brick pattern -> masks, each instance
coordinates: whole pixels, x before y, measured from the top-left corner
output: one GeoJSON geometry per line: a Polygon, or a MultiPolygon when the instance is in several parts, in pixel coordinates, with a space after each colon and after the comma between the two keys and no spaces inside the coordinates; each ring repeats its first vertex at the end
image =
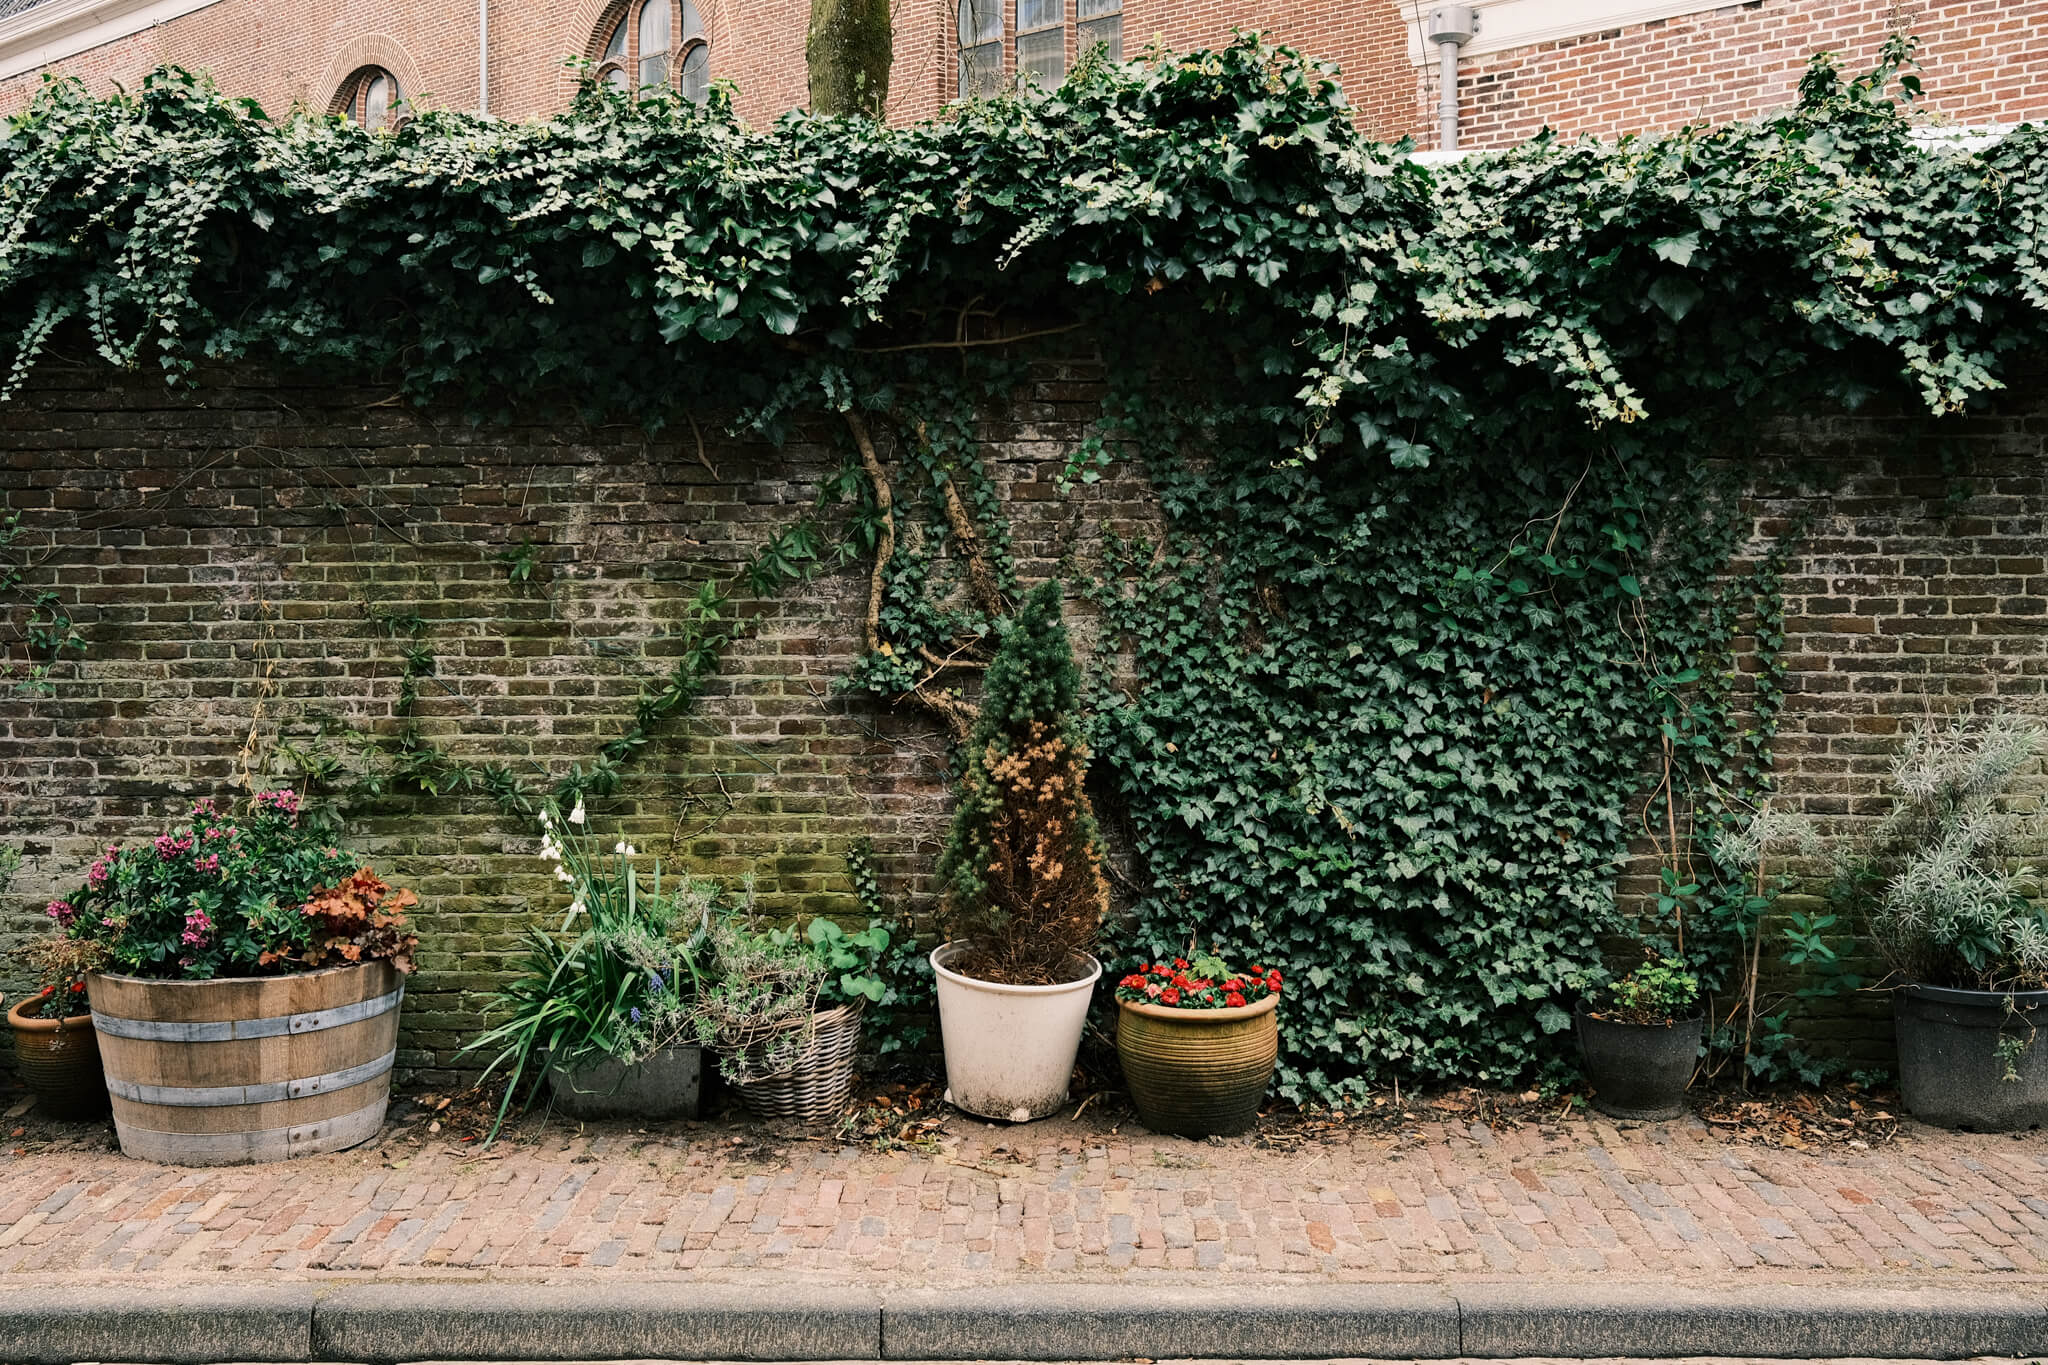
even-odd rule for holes
{"type": "MultiPolygon", "coordinates": [[[[1782,422],[1758,435],[1749,454],[1758,471],[1748,506],[1753,528],[1746,554],[1757,557],[1793,528],[1805,527],[1784,577],[1786,703],[1775,748],[1782,799],[1813,817],[1823,834],[1883,816],[1890,763],[1904,728],[1929,718],[1996,705],[2042,712],[2048,687],[2048,411],[2033,399],[2009,402],[2001,413],[1941,422],[1896,409],[1782,422]]],[[[1856,1065],[1888,1066],[1892,1059],[1888,997],[1877,991],[1813,1003],[1801,1036],[1856,1065]]],[[[1625,904],[1654,903],[1657,865],[1646,839],[1619,884],[1625,904]]],[[[2041,394],[2042,371],[2022,369],[2010,381],[2015,394],[2041,394]]],[[[1882,965],[1865,952],[1851,959],[1866,977],[1882,977],[1882,965]]],[[[1821,911],[1817,897],[1795,895],[1780,908],[1821,911]]],[[[2048,776],[2021,778],[2020,789],[2048,794],[2048,776]]],[[[1819,865],[1794,858],[1785,869],[1817,878],[1819,865]]]]}
{"type": "MultiPolygon", "coordinates": [[[[1928,107],[1943,117],[1968,123],[2028,121],[2048,117],[2048,1],[1936,0],[1851,0],[1818,4],[1807,0],[1749,0],[1721,8],[1468,59],[1460,67],[1461,143],[1472,148],[1504,147],[1526,140],[1547,126],[1568,137],[1662,130],[1693,122],[1721,123],[1794,104],[1799,78],[1814,51],[1835,51],[1845,72],[1869,70],[1885,37],[1902,26],[1919,36],[1928,107]]],[[[1414,128],[1421,146],[1436,146],[1436,71],[1418,71],[1414,128]]]]}
{"type": "MultiPolygon", "coordinates": [[[[664,673],[679,604],[708,574],[727,579],[765,537],[803,513],[842,456],[834,429],[805,430],[781,450],[722,438],[707,414],[705,467],[686,428],[650,440],[637,427],[470,426],[454,414],[397,407],[382,388],[312,388],[249,371],[209,374],[197,395],[170,394],[151,378],[45,366],[0,414],[0,491],[92,645],[50,699],[0,696],[0,820],[29,856],[0,935],[11,941],[43,927],[31,907],[76,879],[93,849],[180,817],[192,797],[232,790],[279,739],[308,743],[325,715],[388,735],[396,730],[397,648],[370,625],[368,608],[421,614],[438,662],[418,709],[429,735],[462,758],[558,775],[619,729],[643,681],[664,673]],[[499,556],[526,537],[537,545],[538,583],[515,589],[499,556]]],[[[1789,696],[1779,749],[1787,798],[1828,819],[1870,818],[1899,726],[1922,713],[1996,698],[2039,706],[2048,663],[2048,410],[2037,398],[1985,417],[1940,424],[1897,412],[1810,418],[1760,436],[1755,549],[1796,519],[1811,526],[1787,578],[1789,696]]],[[[929,721],[832,693],[855,653],[866,577],[851,568],[746,610],[753,621],[695,716],[673,726],[606,814],[647,854],[735,886],[751,874],[763,910],[788,915],[851,910],[842,855],[856,836],[876,839],[891,891],[921,910],[946,813],[945,745],[929,721]]],[[[446,1080],[531,918],[560,904],[536,866],[532,831],[507,824],[486,801],[410,797],[358,809],[359,844],[427,900],[420,973],[409,999],[404,1067],[446,1080]]],[[[1005,494],[1025,582],[1091,559],[1101,533],[1143,534],[1158,514],[1133,472],[1074,501],[1055,498],[1050,477],[1088,429],[1098,391],[1092,369],[1049,365],[982,428],[985,456],[1005,494]]],[[[1881,996],[1840,1000],[1815,1036],[1861,1063],[1890,1055],[1881,996]]],[[[1654,863],[1639,857],[1619,883],[1630,904],[1654,889],[1654,863]]]]}
{"type": "Polygon", "coordinates": [[[1795,1153],[1728,1143],[1696,1120],[1644,1126],[1585,1117],[1517,1128],[1440,1121],[1426,1112],[1404,1129],[1343,1130],[1291,1153],[1151,1136],[1109,1116],[999,1128],[955,1116],[932,1153],[890,1153],[764,1138],[758,1129],[699,1122],[652,1132],[614,1124],[560,1125],[489,1153],[396,1135],[352,1152],[230,1170],[183,1170],[130,1161],[108,1151],[97,1127],[54,1152],[0,1152],[0,1274],[13,1289],[39,1282],[174,1281],[256,1273],[270,1279],[597,1274],[748,1278],[783,1272],[938,1286],[1026,1274],[1084,1278],[1188,1272],[1338,1281],[1425,1277],[1674,1277],[1694,1286],[1874,1279],[1958,1287],[2048,1272],[2048,1159],[2038,1142],[1908,1128],[1890,1145],[1795,1153]]]}
{"type": "MultiPolygon", "coordinates": [[[[458,416],[385,405],[387,390],[299,388],[251,374],[214,375],[201,401],[168,393],[154,380],[50,367],[0,413],[0,489],[92,643],[52,699],[0,696],[0,821],[30,855],[0,927],[7,942],[46,927],[32,907],[78,876],[96,848],[182,817],[195,796],[235,790],[247,780],[249,749],[314,739],[324,715],[389,736],[397,729],[398,646],[373,628],[367,609],[423,615],[438,665],[418,704],[427,734],[459,757],[557,777],[620,730],[643,683],[667,673],[679,604],[709,575],[727,582],[766,537],[806,513],[842,457],[834,428],[802,433],[781,450],[722,439],[706,414],[704,464],[686,426],[651,441],[636,426],[471,428],[458,416]],[[528,536],[537,545],[537,584],[515,589],[499,556],[528,536]]],[[[596,810],[647,855],[736,887],[753,876],[761,910],[777,916],[854,910],[842,857],[855,837],[871,836],[887,863],[887,888],[918,903],[947,817],[945,743],[929,719],[832,693],[856,655],[867,576],[856,567],[741,609],[752,621],[695,715],[672,726],[619,799],[596,810]]],[[[443,1075],[516,958],[524,925],[563,904],[536,857],[535,831],[508,823],[487,800],[408,797],[356,809],[356,844],[428,902],[401,1066],[443,1075]]],[[[1015,510],[1014,549],[1027,582],[1050,575],[1063,554],[1089,555],[1104,524],[1142,533],[1153,513],[1132,488],[1114,487],[1087,519],[1053,497],[1049,477],[1084,433],[1096,390],[1085,367],[1050,368],[982,429],[987,461],[1015,510]]]]}

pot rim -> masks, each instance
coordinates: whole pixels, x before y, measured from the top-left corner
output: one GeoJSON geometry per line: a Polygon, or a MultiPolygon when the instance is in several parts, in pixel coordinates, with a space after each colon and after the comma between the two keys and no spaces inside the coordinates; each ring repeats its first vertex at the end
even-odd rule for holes
{"type": "Polygon", "coordinates": [[[309,979],[331,974],[361,971],[381,966],[390,967],[390,963],[381,958],[372,961],[349,963],[303,972],[286,972],[262,976],[228,976],[199,979],[171,979],[143,977],[95,970],[88,974],[88,978],[103,978],[109,981],[158,987],[194,988],[216,985],[267,983],[275,981],[309,979]]]}
{"type": "Polygon", "coordinates": [[[17,1030],[35,1033],[55,1033],[66,1029],[92,1028],[93,1017],[90,1012],[57,1020],[45,1018],[39,1015],[23,1015],[22,1010],[41,1001],[46,997],[36,995],[25,998],[9,1009],[7,1015],[8,1024],[17,1030]]]}
{"type": "Polygon", "coordinates": [[[1192,1009],[1175,1006],[1165,1006],[1147,1002],[1117,1001],[1119,1009],[1147,1017],[1192,1024],[1232,1022],[1252,1018],[1275,1011],[1280,1001],[1279,995],[1269,995],[1245,1006],[1216,1009],[1192,1009]]]}
{"type": "Polygon", "coordinates": [[[1894,988],[1899,996],[1939,1003],[1998,1008],[2008,999],[2025,1003],[2030,1009],[2048,1005],[2048,990],[2039,989],[2019,990],[1991,990],[1937,986],[1918,982],[1906,982],[1894,988]]]}
{"type": "Polygon", "coordinates": [[[1682,1027],[1703,1025],[1705,1019],[1705,1011],[1683,1018],[1674,1017],[1661,1024],[1640,1024],[1614,1019],[1601,1018],[1588,1010],[1588,1002],[1580,1000],[1575,1007],[1575,1019],[1584,1020],[1611,1027],[1644,1031],[1677,1029],[1682,1027]]]}
{"type": "Polygon", "coordinates": [[[1102,964],[1091,954],[1079,951],[1077,955],[1088,964],[1090,969],[1085,976],[1073,981],[1043,985],[1015,985],[984,980],[952,970],[941,962],[941,956],[950,950],[967,946],[968,940],[951,940],[935,947],[928,956],[936,976],[970,988],[990,993],[1030,997],[1073,993],[1092,988],[1102,975],[1102,964]]]}

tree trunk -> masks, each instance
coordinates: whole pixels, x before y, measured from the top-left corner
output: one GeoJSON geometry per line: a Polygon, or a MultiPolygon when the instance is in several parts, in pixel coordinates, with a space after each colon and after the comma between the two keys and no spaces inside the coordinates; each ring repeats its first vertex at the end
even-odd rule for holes
{"type": "Polygon", "coordinates": [[[889,0],[812,0],[806,50],[811,111],[820,114],[861,114],[880,120],[886,101],[893,50],[889,0]]]}

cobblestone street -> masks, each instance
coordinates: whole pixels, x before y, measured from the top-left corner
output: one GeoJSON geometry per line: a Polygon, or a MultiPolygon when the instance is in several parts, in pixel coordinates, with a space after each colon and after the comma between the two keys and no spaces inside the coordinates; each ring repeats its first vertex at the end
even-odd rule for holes
{"type": "Polygon", "coordinates": [[[487,1152],[406,1128],[352,1152],[267,1166],[204,1170],[158,1167],[121,1158],[100,1126],[45,1127],[43,1139],[0,1146],[0,1272],[14,1281],[239,1276],[287,1279],[365,1275],[560,1277],[560,1273],[837,1276],[880,1285],[955,1285],[994,1279],[1249,1276],[1368,1281],[1412,1277],[1677,1277],[1693,1283],[1874,1277],[2006,1285],[2048,1271],[2048,1144],[2040,1137],[1954,1135],[1908,1124],[1888,1143],[1806,1152],[1730,1142],[1698,1120],[1636,1126],[1583,1117],[1512,1127],[1429,1120],[1391,1131],[1340,1127],[1283,1151],[1246,1139],[1205,1143],[1154,1137],[1093,1115],[1000,1129],[954,1115],[925,1150],[881,1152],[709,1121],[654,1131],[534,1120],[487,1152]]]}

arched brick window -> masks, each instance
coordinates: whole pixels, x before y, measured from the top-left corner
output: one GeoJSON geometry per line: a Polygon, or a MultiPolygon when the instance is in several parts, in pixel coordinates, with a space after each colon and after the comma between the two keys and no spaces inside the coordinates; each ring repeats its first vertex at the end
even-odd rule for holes
{"type": "Polygon", "coordinates": [[[371,65],[358,68],[342,83],[330,105],[330,110],[365,128],[377,129],[393,126],[402,116],[400,104],[404,96],[397,78],[384,67],[371,65]]]}
{"type": "Polygon", "coordinates": [[[685,97],[700,103],[708,96],[710,49],[700,17],[693,0],[634,0],[609,12],[598,36],[599,79],[616,89],[625,90],[673,84],[685,97]]]}

